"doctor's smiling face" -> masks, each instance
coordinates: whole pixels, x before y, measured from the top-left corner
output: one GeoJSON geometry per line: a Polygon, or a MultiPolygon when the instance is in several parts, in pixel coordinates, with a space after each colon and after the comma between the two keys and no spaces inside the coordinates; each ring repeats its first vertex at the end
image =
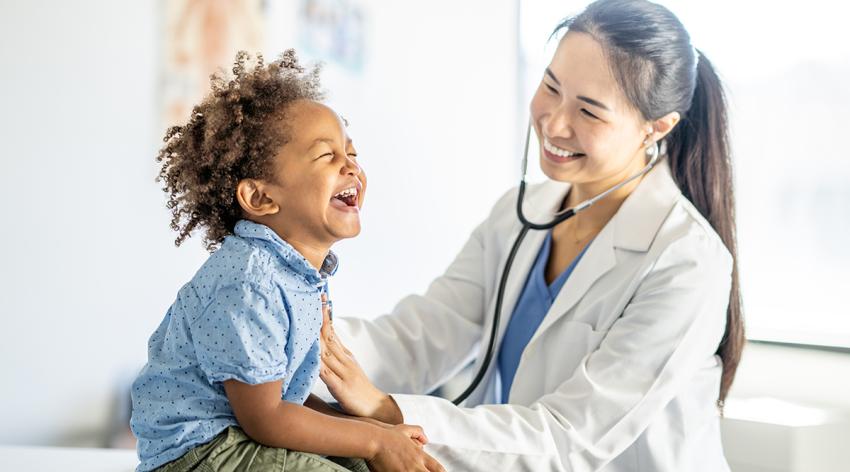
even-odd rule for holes
{"type": "Polygon", "coordinates": [[[608,57],[600,44],[591,35],[581,32],[568,32],[561,40],[531,102],[531,118],[540,146],[541,169],[550,179],[592,186],[609,187],[638,172],[646,163],[646,147],[643,143],[648,137],[656,142],[670,131],[678,120],[678,113],[673,113],[659,120],[649,121],[630,103],[613,74],[608,57]]]}

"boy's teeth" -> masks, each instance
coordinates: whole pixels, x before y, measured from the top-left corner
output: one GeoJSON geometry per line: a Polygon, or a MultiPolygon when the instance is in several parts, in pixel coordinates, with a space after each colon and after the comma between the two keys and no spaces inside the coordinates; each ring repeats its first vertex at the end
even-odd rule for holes
{"type": "Polygon", "coordinates": [[[356,195],[356,190],[355,188],[351,188],[342,191],[335,195],[334,197],[347,197],[356,195]]]}
{"type": "Polygon", "coordinates": [[[553,145],[548,140],[544,138],[544,148],[548,151],[552,153],[561,157],[572,157],[584,154],[580,153],[575,153],[564,150],[553,145]]]}

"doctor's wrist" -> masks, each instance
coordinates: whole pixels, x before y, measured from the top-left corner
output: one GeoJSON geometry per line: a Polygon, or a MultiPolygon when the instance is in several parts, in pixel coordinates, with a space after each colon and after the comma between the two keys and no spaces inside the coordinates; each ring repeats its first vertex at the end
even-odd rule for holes
{"type": "Polygon", "coordinates": [[[404,421],[403,415],[396,401],[389,394],[384,394],[379,401],[378,406],[372,417],[377,420],[388,424],[395,425],[402,424],[404,421]]]}

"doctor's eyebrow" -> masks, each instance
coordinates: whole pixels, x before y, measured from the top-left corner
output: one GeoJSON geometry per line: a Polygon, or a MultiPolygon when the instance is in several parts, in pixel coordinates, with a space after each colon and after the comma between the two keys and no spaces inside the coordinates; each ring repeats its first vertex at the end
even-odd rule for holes
{"type": "MultiPolygon", "coordinates": [[[[611,111],[611,109],[604,104],[594,99],[588,97],[582,96],[576,96],[577,99],[607,111],[611,111]]],[[[560,81],[556,77],[552,71],[547,67],[545,70],[546,75],[548,75],[556,84],[560,86],[560,81]]]]}
{"type": "Polygon", "coordinates": [[[600,108],[607,111],[611,111],[609,107],[598,101],[587,97],[581,96],[577,96],[576,98],[585,102],[589,104],[600,108]]]}

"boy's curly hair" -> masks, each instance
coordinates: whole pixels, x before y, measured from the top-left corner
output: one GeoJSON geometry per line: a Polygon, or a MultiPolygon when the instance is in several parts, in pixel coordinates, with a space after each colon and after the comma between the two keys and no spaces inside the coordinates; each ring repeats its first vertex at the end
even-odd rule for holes
{"type": "Polygon", "coordinates": [[[319,81],[319,65],[314,66],[307,73],[299,63],[294,50],[289,48],[274,62],[264,66],[262,54],[257,54],[255,64],[250,66],[251,56],[243,50],[237,54],[230,78],[222,70],[211,76],[211,93],[193,109],[188,123],[168,129],[164,138],[165,143],[155,160],[163,164],[156,181],[163,183],[163,191],[169,194],[167,206],[172,212],[171,228],[179,233],[175,241],[178,247],[198,226],[206,229],[204,240],[207,250],[214,251],[232,231],[243,213],[236,199],[237,182],[246,178],[267,179],[271,177],[273,157],[290,138],[282,123],[288,106],[298,99],[319,100],[323,98],[319,81]]]}

